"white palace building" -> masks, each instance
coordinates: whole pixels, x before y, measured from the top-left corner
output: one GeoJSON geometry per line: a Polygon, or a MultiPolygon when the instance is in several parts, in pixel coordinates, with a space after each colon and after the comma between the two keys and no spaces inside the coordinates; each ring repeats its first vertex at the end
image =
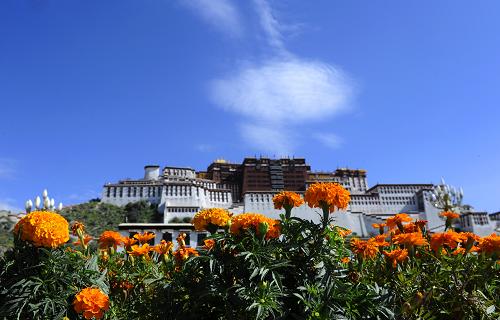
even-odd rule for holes
{"type": "MultiPolygon", "coordinates": [[[[250,212],[261,213],[277,219],[282,212],[275,210],[272,200],[273,196],[283,190],[292,190],[303,194],[308,185],[317,182],[337,182],[351,192],[351,201],[346,211],[334,213],[335,224],[351,229],[354,235],[368,237],[379,233],[371,224],[383,222],[387,217],[404,212],[417,219],[427,220],[429,229],[435,232],[444,231],[444,220],[438,215],[440,210],[434,207],[430,201],[429,192],[434,188],[434,184],[379,184],[368,188],[365,170],[338,169],[333,172],[311,172],[304,159],[279,159],[279,160],[247,158],[242,164],[232,164],[220,159],[211,164],[207,171],[197,172],[191,168],[173,167],[145,166],[144,178],[135,180],[130,179],[104,185],[101,202],[120,206],[143,200],[158,206],[159,213],[163,214],[163,223],[122,223],[119,228],[125,236],[136,232],[151,231],[157,234],[155,241],[175,239],[179,232],[186,232],[191,246],[195,246],[202,242],[206,234],[193,231],[191,223],[170,223],[175,218],[180,219],[193,216],[201,209],[217,207],[227,209],[235,214],[250,212]]],[[[497,229],[500,217],[498,213],[489,215],[485,212],[471,212],[461,214],[460,226],[463,231],[470,231],[482,236],[489,234],[497,229]]],[[[293,215],[319,222],[319,210],[303,205],[291,211],[293,215]]]]}

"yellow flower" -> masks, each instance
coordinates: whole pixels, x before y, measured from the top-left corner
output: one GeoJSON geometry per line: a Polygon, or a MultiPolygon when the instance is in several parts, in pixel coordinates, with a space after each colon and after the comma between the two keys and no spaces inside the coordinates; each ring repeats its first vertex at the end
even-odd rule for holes
{"type": "Polygon", "coordinates": [[[311,208],[315,207],[324,209],[328,209],[330,213],[336,210],[346,210],[350,200],[350,194],[348,190],[347,190],[337,183],[313,183],[307,190],[305,194],[305,200],[311,208]]]}
{"type": "Polygon", "coordinates": [[[225,209],[215,208],[208,209],[202,210],[196,214],[193,218],[192,223],[194,224],[195,230],[200,231],[208,230],[211,232],[215,232],[219,228],[223,228],[227,226],[230,221],[232,214],[225,209]]]}
{"type": "Polygon", "coordinates": [[[14,235],[20,235],[21,240],[27,241],[33,244],[34,246],[39,247],[55,248],[65,243],[69,240],[69,225],[65,218],[56,213],[47,211],[34,211],[25,216],[14,226],[14,235]]]}
{"type": "Polygon", "coordinates": [[[80,291],[75,297],[73,303],[74,309],[77,313],[82,314],[85,319],[101,319],[103,316],[105,311],[109,310],[109,299],[107,295],[103,293],[100,289],[94,288],[85,288],[80,291]]]}
{"type": "Polygon", "coordinates": [[[280,233],[280,226],[279,221],[267,217],[261,214],[251,213],[245,213],[233,217],[231,220],[230,232],[235,235],[239,235],[243,232],[250,229],[254,231],[259,237],[261,234],[261,226],[267,225],[267,231],[265,234],[265,239],[275,238],[279,237],[280,233]]]}
{"type": "Polygon", "coordinates": [[[277,194],[273,197],[274,208],[278,210],[280,210],[283,208],[287,209],[291,209],[294,207],[298,207],[304,203],[304,201],[300,195],[294,192],[286,191],[284,191],[277,194]]]}

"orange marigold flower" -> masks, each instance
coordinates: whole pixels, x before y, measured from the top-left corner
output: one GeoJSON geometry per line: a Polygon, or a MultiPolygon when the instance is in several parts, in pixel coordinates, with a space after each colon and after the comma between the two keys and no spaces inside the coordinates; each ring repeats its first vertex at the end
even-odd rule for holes
{"type": "Polygon", "coordinates": [[[327,208],[330,213],[336,210],[346,210],[350,200],[350,192],[337,183],[313,183],[306,191],[305,196],[305,200],[311,208],[315,207],[324,209],[327,208]]]}
{"type": "Polygon", "coordinates": [[[120,233],[113,231],[104,231],[99,238],[98,243],[99,241],[99,248],[104,249],[106,249],[112,247],[116,250],[117,246],[122,245],[123,241],[123,237],[120,233]]]}
{"type": "MultiPolygon", "coordinates": [[[[82,240],[84,240],[84,244],[87,245],[90,241],[94,239],[94,238],[88,235],[85,235],[84,239],[82,240]]],[[[76,240],[78,241],[72,243],[76,246],[81,245],[81,241],[80,240],[76,240]]]]}
{"type": "Polygon", "coordinates": [[[365,241],[355,238],[351,240],[351,250],[356,254],[364,259],[371,259],[375,257],[378,253],[378,246],[375,242],[371,241],[365,241]]]}
{"type": "Polygon", "coordinates": [[[461,247],[457,247],[452,253],[452,255],[460,255],[460,254],[462,255],[466,253],[466,252],[465,248],[461,247]]]}
{"type": "Polygon", "coordinates": [[[247,230],[253,230],[259,237],[260,235],[262,225],[267,225],[267,231],[265,235],[266,239],[275,238],[279,237],[280,233],[280,226],[279,221],[267,217],[261,214],[253,213],[246,213],[234,216],[231,220],[230,232],[235,235],[239,235],[243,232],[247,230]]]}
{"type": "Polygon", "coordinates": [[[494,233],[490,235],[482,238],[479,240],[478,248],[479,246],[479,252],[483,252],[488,254],[492,254],[495,253],[500,254],[500,236],[494,233]]]}
{"type": "Polygon", "coordinates": [[[408,258],[408,253],[407,249],[394,249],[396,250],[388,251],[383,251],[383,253],[388,261],[391,262],[393,268],[396,268],[398,262],[401,263],[408,258]]]}
{"type": "Polygon", "coordinates": [[[85,288],[80,291],[75,297],[73,303],[74,309],[77,313],[82,314],[85,319],[101,319],[103,316],[105,311],[109,310],[109,299],[107,295],[103,293],[100,289],[94,288],[85,288]]]}
{"type": "Polygon", "coordinates": [[[173,248],[173,243],[169,241],[168,242],[165,240],[161,240],[160,244],[154,246],[149,249],[152,251],[154,251],[161,255],[163,255],[167,254],[171,252],[173,248]]]}
{"type": "Polygon", "coordinates": [[[155,233],[151,232],[145,232],[142,234],[136,234],[132,237],[138,240],[140,244],[144,244],[149,242],[151,240],[155,238],[155,233]]]}
{"type": "Polygon", "coordinates": [[[192,222],[194,224],[195,230],[200,231],[208,230],[213,233],[219,228],[227,226],[230,221],[232,214],[228,211],[224,209],[216,208],[212,208],[210,209],[205,209],[200,211],[193,217],[192,222]]]}
{"type": "Polygon", "coordinates": [[[46,211],[34,211],[23,217],[15,226],[13,231],[15,235],[20,235],[21,240],[30,242],[37,247],[55,248],[65,243],[69,240],[69,225],[66,219],[57,213],[46,211]]]}
{"type": "Polygon", "coordinates": [[[183,232],[180,232],[176,238],[176,240],[178,244],[180,247],[184,247],[186,246],[185,241],[185,240],[187,236],[187,234],[183,232]]]}
{"type": "Polygon", "coordinates": [[[450,230],[442,233],[438,233],[432,234],[431,238],[430,243],[431,248],[436,252],[440,252],[440,248],[442,248],[446,244],[449,248],[453,249],[457,247],[458,243],[462,242],[462,238],[459,233],[450,230]]]}
{"type": "Polygon", "coordinates": [[[415,224],[420,230],[423,230],[426,225],[428,221],[426,220],[417,220],[416,219],[415,224]]]}
{"type": "Polygon", "coordinates": [[[402,223],[405,222],[411,222],[413,219],[405,213],[399,213],[394,216],[387,219],[386,222],[387,226],[391,229],[395,228],[396,227],[402,229],[402,223]]]}
{"type": "Polygon", "coordinates": [[[216,243],[214,239],[206,239],[205,238],[204,243],[203,249],[207,250],[211,250],[215,245],[215,243],[216,243]]]}
{"type": "Polygon", "coordinates": [[[345,264],[349,263],[351,259],[349,258],[351,257],[345,257],[341,258],[341,263],[345,264]]]}
{"type": "Polygon", "coordinates": [[[394,244],[399,244],[407,246],[419,246],[426,245],[427,243],[426,239],[422,236],[421,232],[415,232],[411,233],[405,233],[399,234],[394,236],[393,239],[394,244]]]}
{"type": "Polygon", "coordinates": [[[384,233],[384,228],[388,225],[384,223],[378,223],[380,224],[374,223],[372,225],[373,228],[378,229],[379,229],[379,233],[382,234],[384,233]]]}
{"type": "Polygon", "coordinates": [[[134,285],[131,283],[125,280],[119,283],[119,287],[124,290],[128,291],[134,288],[134,285]]]}
{"type": "Polygon", "coordinates": [[[283,208],[287,209],[292,209],[293,207],[297,207],[301,206],[304,202],[304,201],[300,195],[294,192],[286,191],[284,191],[277,194],[273,197],[274,208],[278,210],[280,210],[283,208]]]}
{"type": "Polygon", "coordinates": [[[337,227],[335,228],[339,235],[343,238],[344,238],[351,234],[352,232],[352,230],[345,228],[337,227]]]}
{"type": "Polygon", "coordinates": [[[150,247],[148,243],[146,243],[141,246],[137,245],[133,245],[128,253],[133,256],[144,256],[148,258],[149,256],[148,254],[150,250],[150,247]]]}
{"type": "Polygon", "coordinates": [[[446,218],[451,220],[452,219],[456,219],[460,217],[460,215],[451,211],[444,211],[439,214],[442,217],[446,217],[446,218]]]}
{"type": "Polygon", "coordinates": [[[131,246],[137,243],[137,239],[126,237],[122,237],[123,245],[128,251],[131,247],[131,246]]]}
{"type": "Polygon", "coordinates": [[[71,225],[72,234],[76,236],[77,235],[78,235],[79,230],[82,234],[85,230],[85,226],[82,222],[76,221],[71,225]]]}
{"type": "Polygon", "coordinates": [[[420,228],[414,223],[411,222],[403,226],[403,229],[404,233],[408,233],[419,232],[420,230],[420,228]]]}
{"type": "Polygon", "coordinates": [[[469,232],[460,232],[459,235],[462,240],[462,242],[466,242],[471,241],[478,242],[480,239],[481,238],[477,235],[473,233],[469,232]]]}
{"type": "Polygon", "coordinates": [[[385,242],[386,236],[387,235],[378,235],[376,236],[369,239],[368,238],[368,242],[370,242],[377,246],[378,247],[382,247],[391,245],[386,241],[385,242]]]}
{"type": "Polygon", "coordinates": [[[182,247],[178,249],[177,249],[173,254],[175,258],[178,262],[181,262],[188,259],[189,257],[194,256],[199,256],[199,255],[198,251],[193,248],[187,247],[182,247]]]}

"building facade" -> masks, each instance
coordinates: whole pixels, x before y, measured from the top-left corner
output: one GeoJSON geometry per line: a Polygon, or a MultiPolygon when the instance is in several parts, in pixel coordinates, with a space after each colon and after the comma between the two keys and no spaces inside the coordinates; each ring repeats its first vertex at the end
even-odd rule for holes
{"type": "MultiPolygon", "coordinates": [[[[395,214],[404,212],[416,219],[427,220],[429,229],[434,232],[444,231],[445,221],[439,214],[439,210],[433,206],[430,200],[430,193],[435,186],[431,184],[378,184],[368,188],[366,171],[341,168],[331,172],[312,172],[304,158],[287,159],[245,158],[242,163],[232,163],[219,159],[208,166],[207,170],[197,172],[191,168],[173,167],[145,166],[144,171],[144,178],[135,180],[129,179],[103,185],[102,202],[120,205],[143,200],[158,205],[158,210],[164,217],[164,224],[121,224],[124,233],[145,230],[158,232],[168,238],[177,234],[183,228],[191,234],[192,244],[198,244],[204,233],[196,233],[186,226],[180,226],[170,223],[172,219],[191,217],[201,209],[217,207],[227,209],[235,214],[246,212],[254,212],[261,213],[273,218],[279,218],[280,211],[274,209],[272,198],[281,191],[286,190],[303,194],[308,186],[316,182],[336,182],[351,192],[351,201],[346,211],[334,213],[335,224],[352,230],[353,234],[363,237],[375,235],[379,231],[372,227],[372,223],[378,223],[395,214]]],[[[460,224],[461,229],[483,235],[493,232],[498,226],[498,214],[472,213],[461,215],[460,224]]],[[[293,210],[292,214],[318,222],[321,216],[318,208],[310,208],[305,204],[293,210]]]]}

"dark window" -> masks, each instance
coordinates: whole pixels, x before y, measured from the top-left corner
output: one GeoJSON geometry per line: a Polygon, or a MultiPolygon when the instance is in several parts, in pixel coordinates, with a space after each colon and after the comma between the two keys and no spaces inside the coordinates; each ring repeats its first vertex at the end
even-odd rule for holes
{"type": "Polygon", "coordinates": [[[200,246],[204,245],[204,242],[202,242],[206,239],[207,235],[206,233],[199,233],[197,236],[197,240],[198,246],[200,246]]]}
{"type": "Polygon", "coordinates": [[[190,232],[188,231],[183,233],[187,234],[186,235],[185,239],[185,243],[188,247],[190,244],[190,232]]]}
{"type": "Polygon", "coordinates": [[[172,234],[169,232],[164,232],[162,238],[162,239],[166,241],[170,241],[171,243],[172,239],[172,234]]]}

